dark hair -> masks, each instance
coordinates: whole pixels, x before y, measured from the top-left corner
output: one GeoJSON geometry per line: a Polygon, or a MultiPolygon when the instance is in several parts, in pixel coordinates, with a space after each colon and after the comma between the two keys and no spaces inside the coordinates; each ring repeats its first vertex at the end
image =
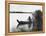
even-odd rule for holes
{"type": "Polygon", "coordinates": [[[37,10],[34,12],[38,15],[42,15],[42,11],[41,10],[37,10]]]}

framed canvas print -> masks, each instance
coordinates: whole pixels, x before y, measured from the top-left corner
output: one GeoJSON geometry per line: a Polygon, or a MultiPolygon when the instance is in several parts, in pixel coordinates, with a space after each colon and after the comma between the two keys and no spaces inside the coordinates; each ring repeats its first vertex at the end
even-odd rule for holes
{"type": "Polygon", "coordinates": [[[5,5],[6,10],[5,15],[6,13],[5,18],[6,16],[5,20],[6,18],[5,23],[6,23],[5,26],[6,24],[5,28],[6,30],[5,29],[6,36],[9,35],[15,35],[28,34],[33,34],[37,33],[35,34],[40,33],[44,33],[45,31],[45,4],[41,2],[24,2],[20,1],[22,2],[18,1],[6,1],[6,7],[5,5]]]}

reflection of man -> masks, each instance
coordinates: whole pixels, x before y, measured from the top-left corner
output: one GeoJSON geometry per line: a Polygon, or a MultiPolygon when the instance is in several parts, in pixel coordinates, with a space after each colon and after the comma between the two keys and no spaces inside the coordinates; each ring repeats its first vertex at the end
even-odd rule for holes
{"type": "Polygon", "coordinates": [[[42,30],[42,23],[43,25],[42,20],[42,12],[40,10],[36,10],[35,13],[36,13],[36,17],[35,15],[37,22],[36,20],[37,24],[38,31],[42,30]]]}

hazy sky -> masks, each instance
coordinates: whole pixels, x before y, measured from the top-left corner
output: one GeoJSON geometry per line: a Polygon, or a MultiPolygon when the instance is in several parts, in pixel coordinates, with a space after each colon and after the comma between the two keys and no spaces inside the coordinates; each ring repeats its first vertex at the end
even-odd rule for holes
{"type": "Polygon", "coordinates": [[[24,5],[14,4],[10,4],[10,11],[15,11],[13,12],[17,11],[26,12],[34,12],[36,10],[41,10],[42,12],[42,6],[38,5],[24,5]]]}

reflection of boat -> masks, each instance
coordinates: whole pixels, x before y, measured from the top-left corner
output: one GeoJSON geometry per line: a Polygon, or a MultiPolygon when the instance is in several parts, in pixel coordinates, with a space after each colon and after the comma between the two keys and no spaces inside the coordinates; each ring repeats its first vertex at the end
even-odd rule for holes
{"type": "Polygon", "coordinates": [[[18,31],[23,32],[25,32],[32,31],[33,27],[33,25],[30,15],[28,18],[28,21],[21,21],[17,20],[18,24],[16,29],[17,33],[18,31]]]}
{"type": "Polygon", "coordinates": [[[21,25],[23,25],[28,24],[30,28],[32,22],[30,16],[29,16],[28,20],[30,21],[21,21],[17,20],[18,24],[19,22],[18,26],[21,25]]]}

